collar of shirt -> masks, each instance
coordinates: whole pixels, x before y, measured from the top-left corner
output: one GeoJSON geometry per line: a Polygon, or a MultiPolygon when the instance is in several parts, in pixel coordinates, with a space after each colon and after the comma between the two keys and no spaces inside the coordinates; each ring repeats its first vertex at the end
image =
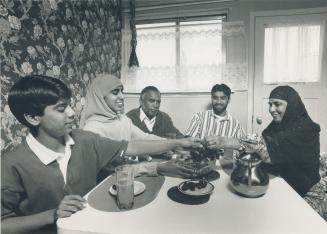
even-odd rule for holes
{"type": "Polygon", "coordinates": [[[214,118],[219,120],[220,121],[229,121],[230,119],[230,115],[226,110],[226,115],[224,116],[220,116],[216,114],[215,114],[213,110],[211,110],[211,114],[214,118]]]}
{"type": "Polygon", "coordinates": [[[141,122],[145,120],[151,123],[154,122],[152,123],[156,122],[156,116],[151,119],[148,118],[148,117],[144,112],[142,108],[140,108],[140,118],[141,122]]]}
{"type": "MultiPolygon", "coordinates": [[[[66,152],[71,152],[70,150],[70,146],[74,144],[75,143],[73,139],[69,135],[65,136],[65,154],[56,152],[50,149],[43,145],[38,141],[37,141],[31,133],[29,133],[26,138],[26,141],[28,145],[35,154],[40,160],[43,164],[47,165],[56,160],[59,158],[66,156],[66,152]]],[[[70,154],[67,156],[70,157],[70,154]]]]}
{"type": "Polygon", "coordinates": [[[150,120],[144,112],[142,108],[140,108],[140,118],[141,122],[144,121],[149,121],[147,122],[152,123],[154,124],[156,119],[156,116],[151,119],[150,120]]]}
{"type": "Polygon", "coordinates": [[[151,119],[148,118],[144,112],[142,108],[140,108],[140,118],[141,122],[144,122],[147,127],[151,133],[153,129],[153,127],[154,125],[156,120],[156,116],[151,119]]]}

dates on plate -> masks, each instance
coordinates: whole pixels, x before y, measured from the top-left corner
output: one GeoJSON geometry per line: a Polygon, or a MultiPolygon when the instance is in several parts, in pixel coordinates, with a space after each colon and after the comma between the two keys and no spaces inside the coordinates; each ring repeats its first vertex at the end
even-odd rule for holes
{"type": "Polygon", "coordinates": [[[204,188],[206,187],[208,182],[205,180],[200,180],[198,181],[187,181],[182,185],[181,189],[184,191],[188,190],[195,191],[197,189],[199,190],[204,188]]]}

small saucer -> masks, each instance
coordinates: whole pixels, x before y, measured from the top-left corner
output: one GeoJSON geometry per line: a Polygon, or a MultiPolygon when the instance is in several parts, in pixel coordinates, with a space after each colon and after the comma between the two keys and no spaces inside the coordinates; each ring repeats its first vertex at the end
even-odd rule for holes
{"type": "Polygon", "coordinates": [[[188,180],[181,183],[177,186],[178,190],[182,193],[186,195],[198,197],[199,196],[204,196],[209,195],[213,192],[214,188],[214,185],[207,181],[199,180],[193,179],[195,180],[188,180]],[[205,184],[201,185],[202,181],[205,184]]]}
{"type": "MultiPolygon", "coordinates": [[[[143,183],[139,181],[134,181],[134,196],[136,196],[144,192],[146,188],[146,185],[143,183]]],[[[117,194],[117,190],[114,187],[114,185],[112,185],[109,189],[109,193],[114,196],[118,195],[117,194]]]]}
{"type": "Polygon", "coordinates": [[[183,204],[192,205],[196,205],[203,204],[209,201],[210,197],[210,195],[198,196],[192,196],[186,195],[180,192],[176,186],[174,186],[168,190],[167,194],[170,199],[176,202],[183,204]]]}

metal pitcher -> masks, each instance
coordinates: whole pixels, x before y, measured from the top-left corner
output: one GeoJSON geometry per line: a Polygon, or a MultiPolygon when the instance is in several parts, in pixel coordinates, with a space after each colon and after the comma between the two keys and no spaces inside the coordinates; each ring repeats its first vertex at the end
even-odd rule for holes
{"type": "Polygon", "coordinates": [[[268,188],[269,182],[269,177],[267,173],[263,169],[262,165],[262,161],[259,155],[255,153],[250,153],[242,152],[235,160],[235,167],[231,175],[231,181],[230,183],[235,192],[243,196],[248,197],[257,197],[261,196],[265,194],[268,188]]]}

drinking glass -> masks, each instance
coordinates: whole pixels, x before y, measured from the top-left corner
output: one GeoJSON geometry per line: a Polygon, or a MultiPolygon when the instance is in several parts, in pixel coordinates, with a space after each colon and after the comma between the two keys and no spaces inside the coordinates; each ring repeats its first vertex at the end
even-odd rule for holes
{"type": "Polygon", "coordinates": [[[134,179],[133,166],[129,165],[123,165],[115,168],[116,176],[116,181],[117,195],[116,200],[117,198],[117,204],[120,209],[128,209],[132,208],[134,201],[134,179]]]}

